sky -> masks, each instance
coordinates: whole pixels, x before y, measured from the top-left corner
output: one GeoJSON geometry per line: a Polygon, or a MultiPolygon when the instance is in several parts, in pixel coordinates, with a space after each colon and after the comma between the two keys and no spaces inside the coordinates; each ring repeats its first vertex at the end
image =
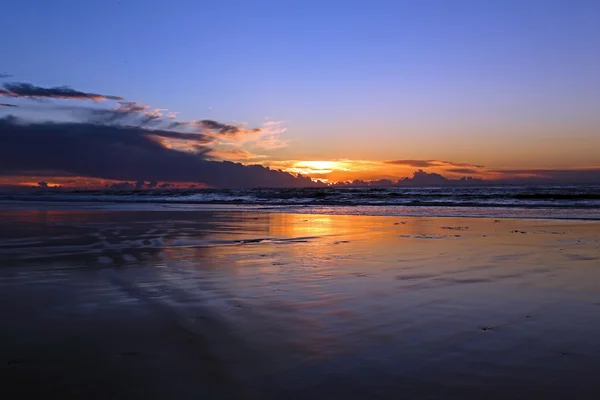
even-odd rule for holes
{"type": "MultiPolygon", "coordinates": [[[[339,1],[335,0],[273,1],[143,1],[9,0],[3,3],[0,49],[0,85],[29,84],[33,87],[10,86],[0,90],[0,119],[9,115],[19,118],[19,130],[26,121],[36,133],[49,123],[114,126],[116,120],[100,120],[89,111],[99,109],[137,112],[142,116],[160,115],[163,125],[119,117],[118,126],[136,124],[146,130],[163,129],[202,135],[201,151],[195,143],[160,135],[164,149],[198,157],[205,164],[220,169],[219,160],[262,165],[328,182],[403,178],[420,169],[456,179],[466,175],[491,180],[543,176],[577,181],[577,171],[600,171],[600,1],[494,0],[339,1]],[[64,86],[101,97],[62,97],[37,90],[64,86]],[[236,127],[237,131],[220,129],[220,125],[236,127]]],[[[74,154],[65,154],[73,163],[9,165],[0,166],[0,183],[21,183],[49,176],[73,181],[74,177],[112,181],[158,179],[152,172],[135,176],[79,166],[74,154]]],[[[203,173],[177,175],[175,166],[173,174],[159,177],[162,181],[217,185],[218,181],[208,184],[203,173]]],[[[0,139],[13,155],[25,150],[6,132],[0,139]]],[[[6,120],[3,126],[10,133],[15,120],[6,120]]],[[[266,184],[258,178],[249,182],[261,186],[266,184]]],[[[282,176],[287,185],[294,181],[282,176]]]]}

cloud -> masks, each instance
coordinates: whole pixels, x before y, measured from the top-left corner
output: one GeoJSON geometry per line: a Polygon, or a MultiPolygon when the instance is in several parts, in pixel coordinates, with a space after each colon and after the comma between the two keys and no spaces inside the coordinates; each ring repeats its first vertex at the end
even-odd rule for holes
{"type": "Polygon", "coordinates": [[[254,148],[266,150],[272,150],[282,148],[288,146],[288,141],[282,139],[276,135],[270,135],[266,136],[263,136],[260,140],[253,144],[254,148]]]}
{"type": "Polygon", "coordinates": [[[173,121],[177,113],[131,101],[119,101],[117,107],[111,109],[85,106],[60,105],[50,107],[59,111],[66,111],[79,120],[98,125],[123,126],[130,126],[152,128],[151,136],[160,142],[164,147],[181,151],[196,152],[203,152],[208,158],[238,160],[244,160],[265,157],[240,148],[239,144],[248,141],[260,139],[259,135],[248,139],[247,135],[260,134],[265,130],[259,128],[247,129],[240,125],[222,123],[213,120],[195,121],[173,121]],[[210,145],[212,149],[209,155],[205,146],[210,145]]]}
{"type": "Polygon", "coordinates": [[[0,107],[19,107],[16,105],[4,103],[0,103],[0,107]]]}
{"type": "Polygon", "coordinates": [[[145,181],[141,180],[138,180],[135,185],[135,189],[139,190],[145,188],[146,186],[146,185],[145,181]]]}
{"type": "Polygon", "coordinates": [[[466,163],[453,162],[449,161],[437,160],[426,160],[404,159],[396,160],[385,161],[386,164],[401,165],[418,168],[438,167],[449,166],[463,167],[478,168],[483,168],[484,166],[474,164],[466,163]]]}
{"type": "Polygon", "coordinates": [[[419,170],[415,171],[412,178],[404,178],[404,181],[409,182],[416,185],[433,185],[444,184],[449,180],[442,175],[435,173],[429,173],[423,170],[419,169],[419,170]]]}
{"type": "Polygon", "coordinates": [[[212,120],[202,120],[200,121],[194,121],[188,124],[198,127],[202,133],[213,139],[213,144],[219,146],[231,146],[238,147],[247,144],[254,148],[266,150],[271,150],[287,146],[287,142],[280,139],[279,135],[287,131],[282,126],[282,121],[266,121],[261,128],[246,129],[243,124],[222,123],[212,120]]]}
{"type": "Polygon", "coordinates": [[[7,78],[9,78],[13,76],[13,75],[5,73],[0,73],[0,79],[7,78]]]}
{"type": "Polygon", "coordinates": [[[243,149],[211,149],[206,155],[217,159],[228,160],[246,160],[262,158],[266,156],[253,153],[243,149]]]}
{"type": "MultiPolygon", "coordinates": [[[[224,159],[228,153],[231,160],[246,160],[259,157],[253,150],[271,150],[287,146],[287,141],[282,140],[279,135],[286,131],[281,121],[265,121],[262,127],[248,129],[244,124],[224,123],[210,119],[195,121],[179,121],[175,120],[178,113],[162,108],[157,108],[131,101],[119,101],[115,108],[102,108],[95,106],[83,106],[66,104],[46,103],[41,105],[27,104],[24,108],[33,110],[66,112],[83,122],[99,125],[134,126],[174,132],[186,132],[203,138],[201,143],[212,146],[214,158],[224,159]]],[[[97,101],[106,99],[123,100],[118,96],[109,96],[82,92],[66,87],[43,88],[24,83],[9,83],[0,88],[0,95],[37,99],[46,98],[69,99],[89,99],[97,101]]],[[[170,135],[162,135],[158,139],[163,146],[171,149],[192,152],[205,151],[186,138],[175,138],[170,135]]]]}
{"type": "Polygon", "coordinates": [[[395,160],[385,161],[386,164],[401,165],[420,168],[437,166],[438,165],[436,161],[434,160],[417,160],[407,159],[404,159],[400,160],[395,160]]]}
{"type": "Polygon", "coordinates": [[[449,172],[461,174],[475,174],[479,173],[479,171],[475,169],[467,168],[450,168],[452,169],[447,169],[446,172],[449,172]]]}
{"type": "Polygon", "coordinates": [[[571,184],[575,183],[582,184],[600,184],[600,167],[594,167],[590,168],[568,169],[499,169],[489,170],[490,173],[501,174],[500,179],[510,181],[520,181],[530,183],[542,183],[571,184]]]}
{"type": "Polygon", "coordinates": [[[122,182],[118,183],[114,183],[108,187],[111,189],[118,190],[122,190],[129,191],[133,190],[135,186],[132,184],[128,182],[122,182]]]}
{"type": "Polygon", "coordinates": [[[212,120],[193,121],[191,124],[199,128],[202,133],[209,137],[213,138],[215,144],[230,145],[240,145],[250,141],[257,140],[262,131],[261,128],[246,129],[241,125],[222,123],[212,120]]]}
{"type": "Polygon", "coordinates": [[[124,101],[120,101],[118,107],[115,111],[122,113],[143,112],[147,110],[150,107],[146,105],[142,105],[136,102],[132,102],[130,101],[126,102],[124,101]]]}
{"type": "Polygon", "coordinates": [[[437,161],[440,163],[444,165],[448,165],[452,166],[461,167],[482,168],[485,168],[485,166],[481,165],[466,163],[455,162],[447,161],[437,161]]]}
{"type": "Polygon", "coordinates": [[[205,145],[211,139],[200,133],[187,133],[138,127],[65,122],[28,123],[12,117],[0,119],[0,175],[21,175],[34,171],[42,175],[60,171],[66,175],[81,176],[123,181],[197,182],[216,187],[284,187],[313,186],[311,178],[295,177],[288,173],[269,169],[260,165],[247,165],[226,161],[208,161],[206,155],[211,149],[205,145]],[[191,152],[181,151],[166,147],[162,142],[170,139],[193,142],[199,151],[191,152]]]}
{"type": "Polygon", "coordinates": [[[226,124],[222,123],[212,120],[202,120],[198,121],[198,125],[207,130],[216,133],[224,135],[237,135],[241,133],[254,132],[259,132],[260,129],[245,130],[236,125],[230,124],[226,124]]]}
{"type": "Polygon", "coordinates": [[[364,186],[379,187],[402,186],[475,186],[479,186],[489,184],[488,182],[481,179],[470,177],[463,177],[460,179],[454,179],[448,178],[440,174],[432,172],[429,172],[419,169],[414,171],[412,177],[407,177],[396,180],[387,179],[371,180],[360,180],[356,179],[352,181],[335,183],[335,186],[364,186]]]}
{"type": "Polygon", "coordinates": [[[91,100],[95,101],[108,100],[123,100],[123,98],[119,96],[115,96],[84,92],[75,90],[67,86],[44,88],[26,83],[6,83],[0,91],[0,96],[19,97],[38,99],[43,98],[65,99],[72,100],[91,100]]]}
{"type": "MultiPolygon", "coordinates": [[[[143,105],[136,102],[131,102],[119,101],[117,107],[112,109],[90,107],[72,106],[57,106],[56,109],[70,112],[75,116],[86,121],[101,124],[124,124],[142,126],[152,125],[155,126],[167,127],[173,123],[162,119],[165,109],[152,108],[147,105],[143,105]]],[[[184,124],[177,124],[182,126],[184,124]]]]}

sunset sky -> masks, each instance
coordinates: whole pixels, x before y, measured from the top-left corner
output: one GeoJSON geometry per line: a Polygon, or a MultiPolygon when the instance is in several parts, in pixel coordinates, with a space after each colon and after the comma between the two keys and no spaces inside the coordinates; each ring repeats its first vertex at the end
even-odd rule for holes
{"type": "Polygon", "coordinates": [[[283,174],[218,162],[224,160],[267,166],[329,182],[404,178],[420,169],[454,179],[469,176],[492,180],[537,176],[563,182],[600,181],[600,2],[581,0],[543,0],[287,1],[75,1],[7,1],[2,7],[0,58],[0,185],[36,184],[40,181],[71,187],[141,181],[179,185],[238,186],[293,186],[311,182],[283,174]]]}

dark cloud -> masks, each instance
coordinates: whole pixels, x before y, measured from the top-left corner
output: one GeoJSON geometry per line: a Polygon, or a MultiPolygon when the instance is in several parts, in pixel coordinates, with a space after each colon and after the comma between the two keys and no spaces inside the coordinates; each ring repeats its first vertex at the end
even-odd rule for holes
{"type": "Polygon", "coordinates": [[[5,73],[0,73],[0,79],[5,78],[9,78],[13,76],[13,75],[5,73]]]}
{"type": "Polygon", "coordinates": [[[217,160],[221,159],[236,160],[244,160],[255,159],[265,157],[260,155],[252,153],[243,149],[216,149],[211,151],[206,155],[217,160]]]}
{"type": "Polygon", "coordinates": [[[419,168],[438,166],[437,161],[433,160],[418,160],[405,159],[401,160],[394,160],[386,161],[387,164],[402,165],[419,168]]]}
{"type": "Polygon", "coordinates": [[[197,133],[185,133],[163,130],[155,130],[139,127],[104,125],[88,123],[26,123],[13,117],[8,117],[0,120],[0,175],[21,175],[28,171],[62,171],[66,174],[116,180],[125,182],[138,181],[196,182],[216,187],[279,187],[312,186],[310,178],[297,177],[285,172],[277,171],[258,165],[244,165],[227,161],[220,162],[207,160],[204,155],[211,148],[204,148],[205,135],[197,133]],[[180,151],[168,147],[168,142],[171,138],[195,143],[196,152],[180,151]]]}
{"type": "Polygon", "coordinates": [[[122,100],[123,98],[119,96],[115,96],[84,92],[75,90],[67,86],[44,88],[26,83],[6,83],[0,91],[0,96],[20,97],[37,99],[42,98],[68,99],[71,100],[91,100],[95,101],[106,100],[122,100]]]}
{"type": "Polygon", "coordinates": [[[173,122],[169,122],[165,125],[165,129],[173,129],[182,128],[186,127],[190,125],[190,122],[186,121],[171,121],[173,122]]]}
{"type": "Polygon", "coordinates": [[[240,127],[230,124],[226,124],[222,123],[212,120],[203,120],[199,122],[200,126],[207,129],[217,132],[221,134],[235,134],[240,131],[240,127]]]}
{"type": "Polygon", "coordinates": [[[429,173],[423,170],[419,169],[413,173],[413,178],[405,178],[404,181],[408,182],[415,185],[425,185],[429,186],[429,185],[433,186],[447,183],[448,179],[441,175],[436,173],[429,173]]]}
{"type": "Polygon", "coordinates": [[[121,182],[119,183],[114,183],[108,187],[111,189],[118,190],[127,190],[129,191],[134,189],[134,185],[128,182],[121,182]]]}
{"type": "Polygon", "coordinates": [[[451,179],[437,173],[430,173],[420,169],[413,172],[413,177],[407,177],[394,181],[388,179],[384,179],[372,181],[356,180],[350,182],[342,183],[340,182],[333,185],[335,186],[353,186],[384,187],[409,186],[479,186],[489,184],[488,181],[470,177],[463,177],[460,179],[451,179]]]}
{"type": "MultiPolygon", "coordinates": [[[[160,117],[149,117],[139,113],[138,110],[146,110],[148,106],[143,106],[133,102],[120,102],[121,104],[117,109],[102,109],[87,107],[60,107],[57,109],[70,111],[79,119],[85,120],[90,122],[81,124],[83,127],[87,125],[97,127],[112,127],[118,129],[140,129],[152,138],[181,140],[198,145],[211,143],[214,140],[202,134],[190,132],[183,132],[167,129],[145,129],[145,121],[149,119],[157,119],[160,117]]],[[[210,149],[197,146],[197,150],[204,153],[209,151],[210,149]]]]}
{"type": "Polygon", "coordinates": [[[475,174],[479,173],[479,171],[474,169],[468,168],[453,168],[445,170],[448,172],[463,174],[475,174]]]}
{"type": "Polygon", "coordinates": [[[485,168],[485,166],[481,165],[466,163],[455,162],[449,161],[438,161],[441,163],[447,165],[459,167],[481,168],[485,168]]]}
{"type": "MultiPolygon", "coordinates": [[[[421,170],[415,171],[412,177],[399,180],[397,184],[441,186],[456,185],[473,185],[516,184],[541,185],[547,184],[558,185],[589,184],[600,185],[600,167],[595,168],[575,169],[530,169],[504,170],[500,169],[487,171],[486,172],[501,174],[498,180],[486,180],[469,177],[464,177],[458,180],[448,178],[436,173],[431,173],[421,170]]],[[[461,173],[468,173],[463,169],[454,169],[461,173]]]]}
{"type": "Polygon", "coordinates": [[[226,124],[222,123],[212,120],[202,120],[197,122],[202,128],[217,133],[224,135],[228,135],[235,136],[240,134],[260,132],[262,130],[259,128],[249,129],[245,129],[241,127],[231,124],[226,124]]]}
{"type": "Polygon", "coordinates": [[[165,116],[162,109],[151,109],[149,106],[140,104],[136,102],[119,102],[119,106],[113,109],[79,106],[65,106],[63,105],[52,107],[60,111],[67,111],[74,115],[77,119],[97,124],[108,125],[116,124],[121,125],[150,126],[170,130],[189,126],[190,122],[180,122],[172,121],[171,113],[165,116]]]}
{"type": "Polygon", "coordinates": [[[192,134],[201,133],[205,139],[203,142],[214,146],[214,159],[246,160],[260,156],[241,149],[234,149],[230,147],[238,147],[246,143],[251,143],[256,147],[271,149],[281,146],[286,143],[278,140],[277,135],[285,130],[278,127],[273,127],[273,122],[268,128],[261,128],[247,129],[241,125],[221,123],[213,120],[191,121],[174,121],[175,112],[170,112],[165,109],[154,108],[136,102],[124,101],[119,101],[116,108],[103,108],[95,106],[86,106],[66,104],[47,103],[41,104],[26,104],[25,108],[32,111],[44,111],[53,110],[63,113],[68,113],[78,121],[100,125],[136,126],[175,132],[182,131],[192,134]]]}
{"type": "Polygon", "coordinates": [[[119,102],[119,106],[116,110],[122,113],[137,112],[142,112],[146,111],[149,107],[150,106],[140,104],[136,102],[119,102]]]}
{"type": "Polygon", "coordinates": [[[600,167],[594,168],[568,169],[497,169],[488,171],[488,172],[501,174],[505,176],[501,180],[512,182],[534,183],[573,184],[571,183],[586,184],[600,184],[600,167]]]}
{"type": "Polygon", "coordinates": [[[386,161],[387,164],[402,165],[418,168],[438,167],[449,166],[461,167],[478,168],[483,168],[484,166],[480,165],[440,160],[426,160],[404,159],[394,160],[386,161]]]}
{"type": "Polygon", "coordinates": [[[135,184],[135,189],[137,190],[146,189],[151,189],[157,186],[158,184],[158,182],[154,180],[155,181],[146,182],[142,180],[138,180],[135,184]]]}
{"type": "Polygon", "coordinates": [[[46,189],[62,189],[62,186],[60,185],[50,186],[47,182],[43,181],[37,183],[37,188],[46,189]]]}
{"type": "Polygon", "coordinates": [[[4,103],[0,103],[0,107],[19,107],[16,105],[4,103]]]}

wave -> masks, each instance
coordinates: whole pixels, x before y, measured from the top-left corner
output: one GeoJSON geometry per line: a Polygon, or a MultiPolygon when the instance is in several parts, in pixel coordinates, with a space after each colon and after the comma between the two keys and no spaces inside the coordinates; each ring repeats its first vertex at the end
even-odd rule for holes
{"type": "Polygon", "coordinates": [[[141,203],[166,204],[227,204],[267,206],[319,206],[370,206],[443,207],[564,208],[600,208],[600,186],[545,187],[453,187],[407,188],[403,187],[383,188],[334,188],[262,189],[238,190],[218,189],[156,190],[132,191],[97,191],[69,190],[40,191],[25,193],[5,193],[0,196],[0,201],[74,202],[141,203]]]}

